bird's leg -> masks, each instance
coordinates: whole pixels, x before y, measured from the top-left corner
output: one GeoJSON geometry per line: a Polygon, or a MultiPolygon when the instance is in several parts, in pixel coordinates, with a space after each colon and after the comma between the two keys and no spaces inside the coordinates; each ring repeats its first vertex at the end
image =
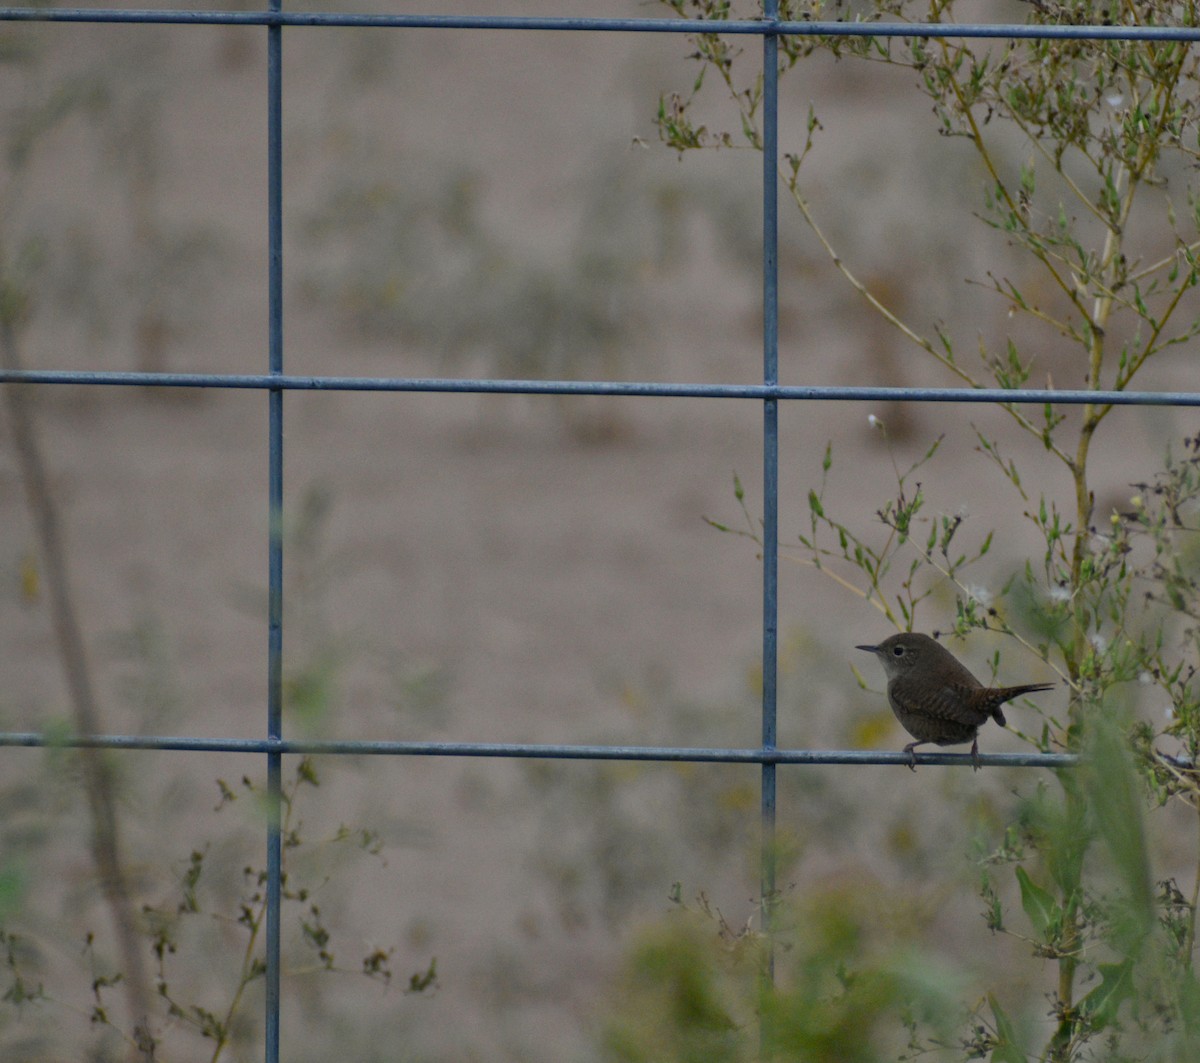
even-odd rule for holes
{"type": "Polygon", "coordinates": [[[917,762],[914,750],[916,746],[923,744],[922,742],[916,741],[908,743],[905,747],[903,751],[909,754],[909,766],[911,771],[915,772],[917,762]]]}
{"type": "Polygon", "coordinates": [[[980,767],[977,738],[972,742],[971,754],[974,771],[978,771],[980,767]]]}

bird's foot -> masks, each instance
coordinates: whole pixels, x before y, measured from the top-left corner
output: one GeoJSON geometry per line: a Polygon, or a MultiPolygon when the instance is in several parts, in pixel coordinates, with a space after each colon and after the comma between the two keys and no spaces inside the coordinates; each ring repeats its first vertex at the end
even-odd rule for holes
{"type": "Polygon", "coordinates": [[[974,771],[978,771],[981,766],[979,756],[977,740],[974,740],[971,749],[971,753],[973,768],[974,771]]]}
{"type": "Polygon", "coordinates": [[[915,753],[915,747],[922,743],[916,742],[908,743],[904,748],[904,752],[908,753],[909,759],[909,769],[915,773],[917,761],[915,753]]]}

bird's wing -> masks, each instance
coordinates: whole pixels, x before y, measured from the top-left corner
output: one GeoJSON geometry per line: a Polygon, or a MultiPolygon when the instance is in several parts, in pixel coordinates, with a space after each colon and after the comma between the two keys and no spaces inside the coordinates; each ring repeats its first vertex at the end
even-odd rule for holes
{"type": "Polygon", "coordinates": [[[969,699],[974,688],[958,683],[952,682],[926,691],[923,696],[912,703],[914,710],[926,716],[971,726],[979,726],[987,721],[991,714],[980,707],[972,707],[969,699]]]}

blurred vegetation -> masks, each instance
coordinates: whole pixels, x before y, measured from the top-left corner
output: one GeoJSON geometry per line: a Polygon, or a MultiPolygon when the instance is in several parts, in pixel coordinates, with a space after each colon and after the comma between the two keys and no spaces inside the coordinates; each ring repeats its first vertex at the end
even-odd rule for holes
{"type": "Polygon", "coordinates": [[[763,979],[766,941],[748,925],[732,927],[702,893],[693,906],[676,899],[676,909],[660,924],[646,928],[631,947],[604,1038],[605,1058],[628,1063],[683,1061],[802,1060],[817,1063],[866,1063],[878,1059],[913,1059],[934,1049],[917,1041],[916,1028],[951,1028],[959,974],[920,946],[923,928],[913,908],[870,876],[858,874],[814,886],[778,905],[774,986],[763,979]]]}
{"type": "Polygon", "coordinates": [[[182,86],[171,63],[162,27],[145,27],[142,32],[122,37],[123,47],[96,60],[73,63],[68,71],[46,61],[48,39],[44,27],[7,24],[0,32],[0,71],[10,92],[0,119],[5,166],[0,173],[0,212],[5,288],[11,311],[28,300],[16,321],[54,314],[78,329],[84,346],[118,335],[132,352],[131,370],[169,371],[171,348],[180,338],[203,327],[205,302],[228,254],[215,223],[181,222],[168,214],[169,108],[182,86]],[[68,188],[87,187],[87,199],[49,212],[36,200],[48,169],[68,188]],[[79,170],[69,169],[62,148],[82,139],[86,146],[73,159],[79,170]],[[107,226],[119,221],[117,240],[107,226]]]}

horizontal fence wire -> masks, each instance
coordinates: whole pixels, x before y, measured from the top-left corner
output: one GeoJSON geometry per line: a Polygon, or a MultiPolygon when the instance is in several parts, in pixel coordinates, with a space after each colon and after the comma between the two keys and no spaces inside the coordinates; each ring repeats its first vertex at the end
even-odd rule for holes
{"type": "MultiPolygon", "coordinates": [[[[0,733],[0,748],[87,748],[132,751],[250,754],[267,758],[271,807],[268,828],[265,1054],[266,1063],[278,1063],[280,1052],[280,910],[281,858],[278,818],[281,758],[286,755],[444,757],[749,764],[762,768],[763,905],[774,891],[773,834],[776,766],[783,765],[908,766],[912,758],[903,751],[776,749],[774,704],[777,571],[764,551],[762,745],[756,749],[572,744],[291,739],[282,735],[282,543],[283,393],[289,391],[575,395],[742,399],[763,403],[764,513],[775,514],[778,498],[778,401],[902,402],[1200,407],[1200,391],[1155,391],[781,385],[778,380],[776,167],[778,40],[783,37],[1200,41],[1200,27],[785,21],[777,19],[777,0],[765,0],[763,19],[737,20],[479,15],[370,14],[282,11],[282,0],[266,0],[268,10],[247,11],[0,7],[0,22],[265,26],[268,39],[269,372],[264,374],[107,372],[43,369],[0,371],[0,384],[75,386],[239,389],[269,392],[269,579],[267,736],[262,738],[13,732],[0,733]],[[281,138],[283,28],[343,28],[739,35],[762,38],[765,112],[763,183],[763,382],[759,384],[288,375],[283,364],[281,138]]],[[[1060,753],[968,754],[936,751],[917,754],[918,764],[970,767],[1065,769],[1079,764],[1077,755],[1060,753]]],[[[765,518],[764,534],[773,546],[776,528],[765,518]]]]}
{"type": "Polygon", "coordinates": [[[1187,407],[1200,406],[1200,392],[1086,389],[1031,389],[752,384],[719,384],[637,381],[393,377],[357,377],[256,374],[112,372],[56,370],[0,370],[0,383],[122,387],[149,387],[266,390],[515,394],[746,399],[750,400],[966,403],[981,404],[1159,406],[1187,407]]]}
{"type": "MultiPolygon", "coordinates": [[[[875,750],[836,750],[643,746],[611,746],[607,745],[360,740],[246,739],[216,737],[128,735],[63,735],[32,732],[0,733],[0,747],[77,748],[263,754],[542,759],[608,761],[612,760],[746,764],[911,765],[911,758],[907,752],[875,750]]],[[[916,753],[917,763],[968,766],[980,766],[1057,768],[1073,767],[1079,762],[1076,754],[1037,753],[965,754],[929,751],[916,753]]]]}
{"type": "Polygon", "coordinates": [[[757,20],[727,20],[666,18],[568,17],[390,14],[360,14],[339,12],[73,9],[9,8],[0,8],[0,21],[40,21],[44,22],[313,27],[588,32],[800,36],[1045,39],[1181,41],[1200,41],[1200,27],[1162,26],[981,24],[757,20]]]}

